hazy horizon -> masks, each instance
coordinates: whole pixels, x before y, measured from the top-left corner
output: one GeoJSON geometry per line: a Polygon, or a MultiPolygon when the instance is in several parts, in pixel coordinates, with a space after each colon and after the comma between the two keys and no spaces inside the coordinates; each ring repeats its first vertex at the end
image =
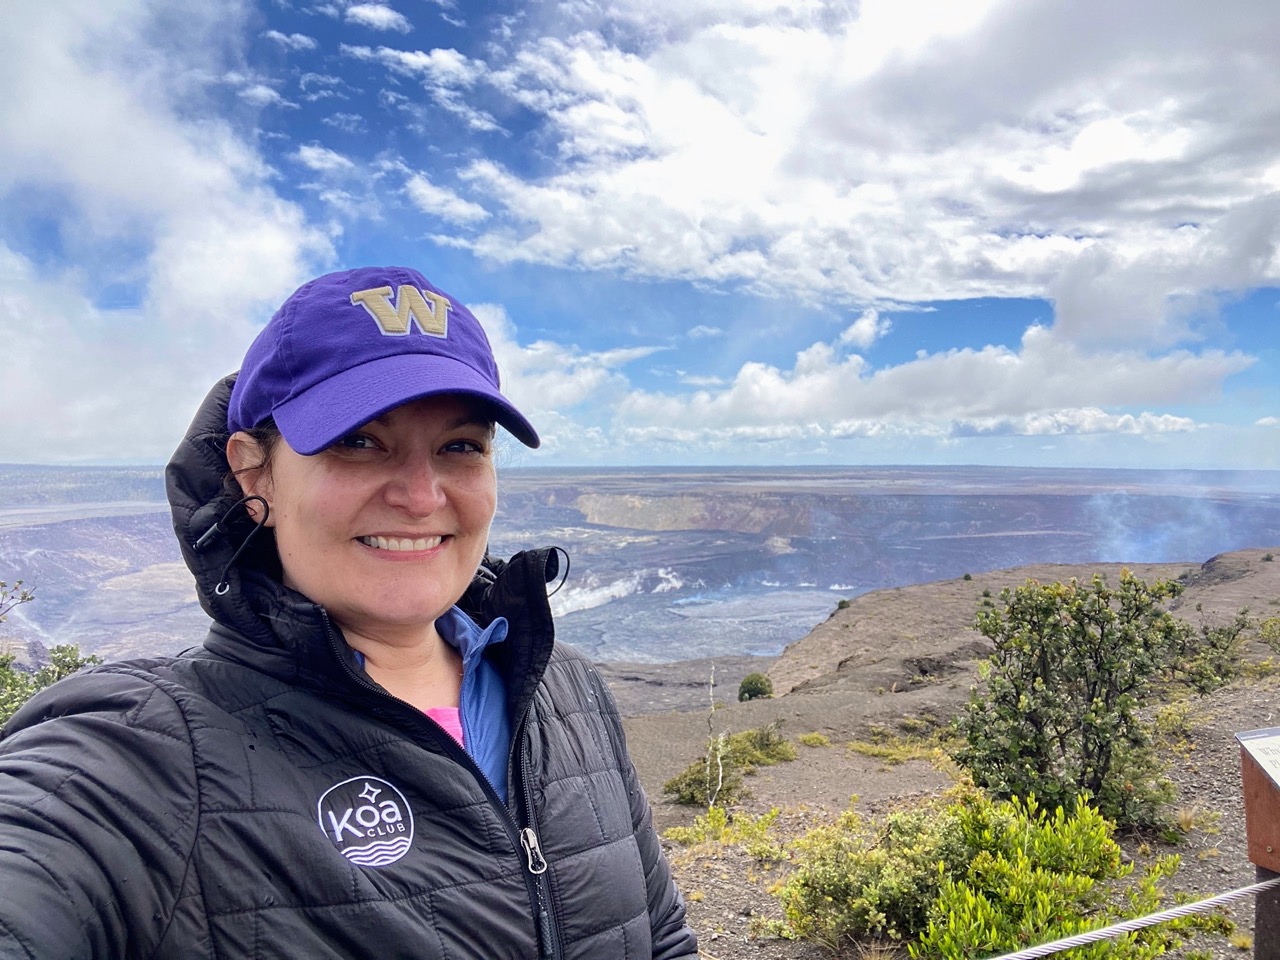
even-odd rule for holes
{"type": "MultiPolygon", "coordinates": [[[[600,660],[657,661],[715,655],[774,655],[827,616],[839,600],[876,590],[1037,562],[1203,562],[1218,553],[1245,547],[1280,547],[1280,473],[1052,468],[862,466],[857,468],[579,468],[506,470],[490,544],[497,555],[557,544],[571,555],[570,579],[553,599],[560,636],[600,660]]],[[[172,652],[199,640],[206,622],[173,535],[161,474],[154,468],[0,467],[0,579],[36,586],[38,601],[13,610],[3,636],[72,643],[113,657],[172,652]]]]}

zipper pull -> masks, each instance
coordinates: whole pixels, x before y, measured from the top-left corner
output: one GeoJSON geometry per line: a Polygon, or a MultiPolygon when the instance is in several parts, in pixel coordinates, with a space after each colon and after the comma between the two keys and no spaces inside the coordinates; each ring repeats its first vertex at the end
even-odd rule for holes
{"type": "Polygon", "coordinates": [[[547,871],[547,864],[541,852],[538,838],[534,830],[529,826],[520,831],[521,842],[526,852],[528,870],[535,875],[539,875],[547,871]]]}

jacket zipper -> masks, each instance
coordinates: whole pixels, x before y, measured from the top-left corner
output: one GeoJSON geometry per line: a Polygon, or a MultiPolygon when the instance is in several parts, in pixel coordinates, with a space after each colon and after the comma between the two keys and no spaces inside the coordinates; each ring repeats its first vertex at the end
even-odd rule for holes
{"type": "Polygon", "coordinates": [[[518,752],[520,789],[528,825],[522,828],[506,804],[502,801],[489,779],[460,745],[449,736],[437,737],[434,729],[436,725],[410,704],[391,694],[351,670],[343,654],[341,640],[326,610],[321,606],[320,611],[325,624],[331,649],[345,672],[362,689],[401,705],[411,712],[419,724],[442,744],[451,757],[469,769],[477,779],[492,807],[499,811],[511,844],[518,852],[523,850],[525,870],[523,874],[531,907],[535,910],[535,923],[542,960],[560,960],[558,941],[549,909],[550,893],[546,875],[547,867],[533,821],[533,807],[527,759],[524,750],[520,749],[529,708],[525,708],[513,733],[510,750],[512,756],[518,752]]]}
{"type": "MultiPolygon", "coordinates": [[[[557,928],[552,916],[549,882],[546,876],[547,866],[534,825],[534,807],[526,752],[519,747],[524,738],[529,707],[525,707],[512,738],[512,753],[518,752],[519,762],[518,774],[519,788],[528,825],[519,832],[526,854],[526,865],[530,877],[534,883],[540,942],[540,953],[543,960],[559,960],[561,955],[556,934],[557,928]]],[[[509,764],[509,771],[515,765],[509,764]]]]}

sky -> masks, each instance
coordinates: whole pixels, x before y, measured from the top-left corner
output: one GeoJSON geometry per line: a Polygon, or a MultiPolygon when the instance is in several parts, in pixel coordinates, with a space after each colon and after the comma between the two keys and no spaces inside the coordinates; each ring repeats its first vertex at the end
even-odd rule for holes
{"type": "Polygon", "coordinates": [[[328,270],[383,263],[413,266],[477,313],[489,332],[509,395],[541,432],[542,448],[503,452],[511,466],[974,464],[1280,471],[1280,6],[1271,0],[863,0],[571,0],[559,3],[446,0],[7,0],[0,8],[0,463],[163,463],[213,381],[236,369],[252,337],[296,286],[328,270]]]}

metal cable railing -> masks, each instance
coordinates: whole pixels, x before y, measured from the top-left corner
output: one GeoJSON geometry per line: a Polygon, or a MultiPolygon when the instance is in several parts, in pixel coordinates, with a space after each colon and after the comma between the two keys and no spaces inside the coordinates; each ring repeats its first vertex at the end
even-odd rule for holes
{"type": "Polygon", "coordinates": [[[1096,930],[990,958],[988,960],[1033,960],[1066,950],[1106,939],[1110,939],[1164,922],[1206,911],[1214,907],[1263,892],[1280,884],[1280,876],[1208,898],[1138,918],[1131,919],[1096,930]]]}

